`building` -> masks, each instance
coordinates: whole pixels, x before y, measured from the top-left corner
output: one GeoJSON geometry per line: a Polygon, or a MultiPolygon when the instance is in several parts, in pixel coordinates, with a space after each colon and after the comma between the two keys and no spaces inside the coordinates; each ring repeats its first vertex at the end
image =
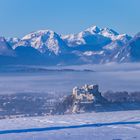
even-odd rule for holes
{"type": "Polygon", "coordinates": [[[86,85],[80,88],[78,87],[73,88],[73,90],[72,94],[74,98],[74,102],[72,112],[74,113],[79,111],[81,106],[84,107],[92,105],[95,103],[96,103],[102,100],[102,97],[100,92],[99,91],[99,86],[97,85],[86,85]]]}

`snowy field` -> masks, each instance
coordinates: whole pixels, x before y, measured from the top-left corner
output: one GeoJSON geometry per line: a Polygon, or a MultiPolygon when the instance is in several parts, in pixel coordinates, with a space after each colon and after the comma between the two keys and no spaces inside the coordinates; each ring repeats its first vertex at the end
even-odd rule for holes
{"type": "Polygon", "coordinates": [[[114,112],[90,113],[74,115],[54,116],[38,117],[28,118],[10,119],[0,120],[0,140],[67,140],[101,140],[139,140],[140,138],[140,111],[123,111],[125,112],[119,111],[121,112],[114,112]]]}

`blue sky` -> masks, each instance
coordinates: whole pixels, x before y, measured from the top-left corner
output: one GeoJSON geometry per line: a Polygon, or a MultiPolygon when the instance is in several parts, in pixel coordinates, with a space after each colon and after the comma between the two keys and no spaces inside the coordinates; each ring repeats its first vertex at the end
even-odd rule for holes
{"type": "Polygon", "coordinates": [[[100,27],[108,27],[113,29],[121,33],[127,33],[133,35],[140,31],[140,10],[139,8],[140,4],[140,0],[0,0],[0,36],[13,37],[21,37],[30,32],[41,29],[50,29],[55,31],[60,34],[76,33],[83,30],[88,27],[92,25],[96,25],[100,27]]]}

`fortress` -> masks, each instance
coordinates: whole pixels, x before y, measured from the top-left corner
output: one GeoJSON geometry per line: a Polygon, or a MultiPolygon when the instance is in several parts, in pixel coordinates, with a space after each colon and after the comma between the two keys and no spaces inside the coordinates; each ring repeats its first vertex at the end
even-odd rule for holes
{"type": "Polygon", "coordinates": [[[99,86],[97,85],[86,85],[80,88],[78,87],[73,88],[72,97],[73,95],[74,101],[72,109],[72,112],[75,113],[79,111],[81,107],[85,107],[84,108],[88,106],[92,106],[96,103],[99,103],[103,101],[103,97],[102,97],[100,92],[99,91],[99,86]]]}

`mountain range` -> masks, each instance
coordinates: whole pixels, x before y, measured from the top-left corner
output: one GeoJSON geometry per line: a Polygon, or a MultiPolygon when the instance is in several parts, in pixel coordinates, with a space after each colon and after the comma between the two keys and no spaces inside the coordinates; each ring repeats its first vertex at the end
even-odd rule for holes
{"type": "Polygon", "coordinates": [[[41,30],[30,33],[26,35],[22,38],[8,38],[0,37],[0,64],[6,65],[9,64],[13,65],[17,64],[21,64],[46,65],[58,65],[81,64],[97,64],[113,62],[121,63],[126,62],[140,62],[140,32],[133,37],[129,35],[125,34],[120,34],[113,30],[114,29],[104,28],[102,29],[96,26],[92,26],[81,32],[76,34],[64,35],[60,35],[55,32],[51,30],[41,30]]]}

